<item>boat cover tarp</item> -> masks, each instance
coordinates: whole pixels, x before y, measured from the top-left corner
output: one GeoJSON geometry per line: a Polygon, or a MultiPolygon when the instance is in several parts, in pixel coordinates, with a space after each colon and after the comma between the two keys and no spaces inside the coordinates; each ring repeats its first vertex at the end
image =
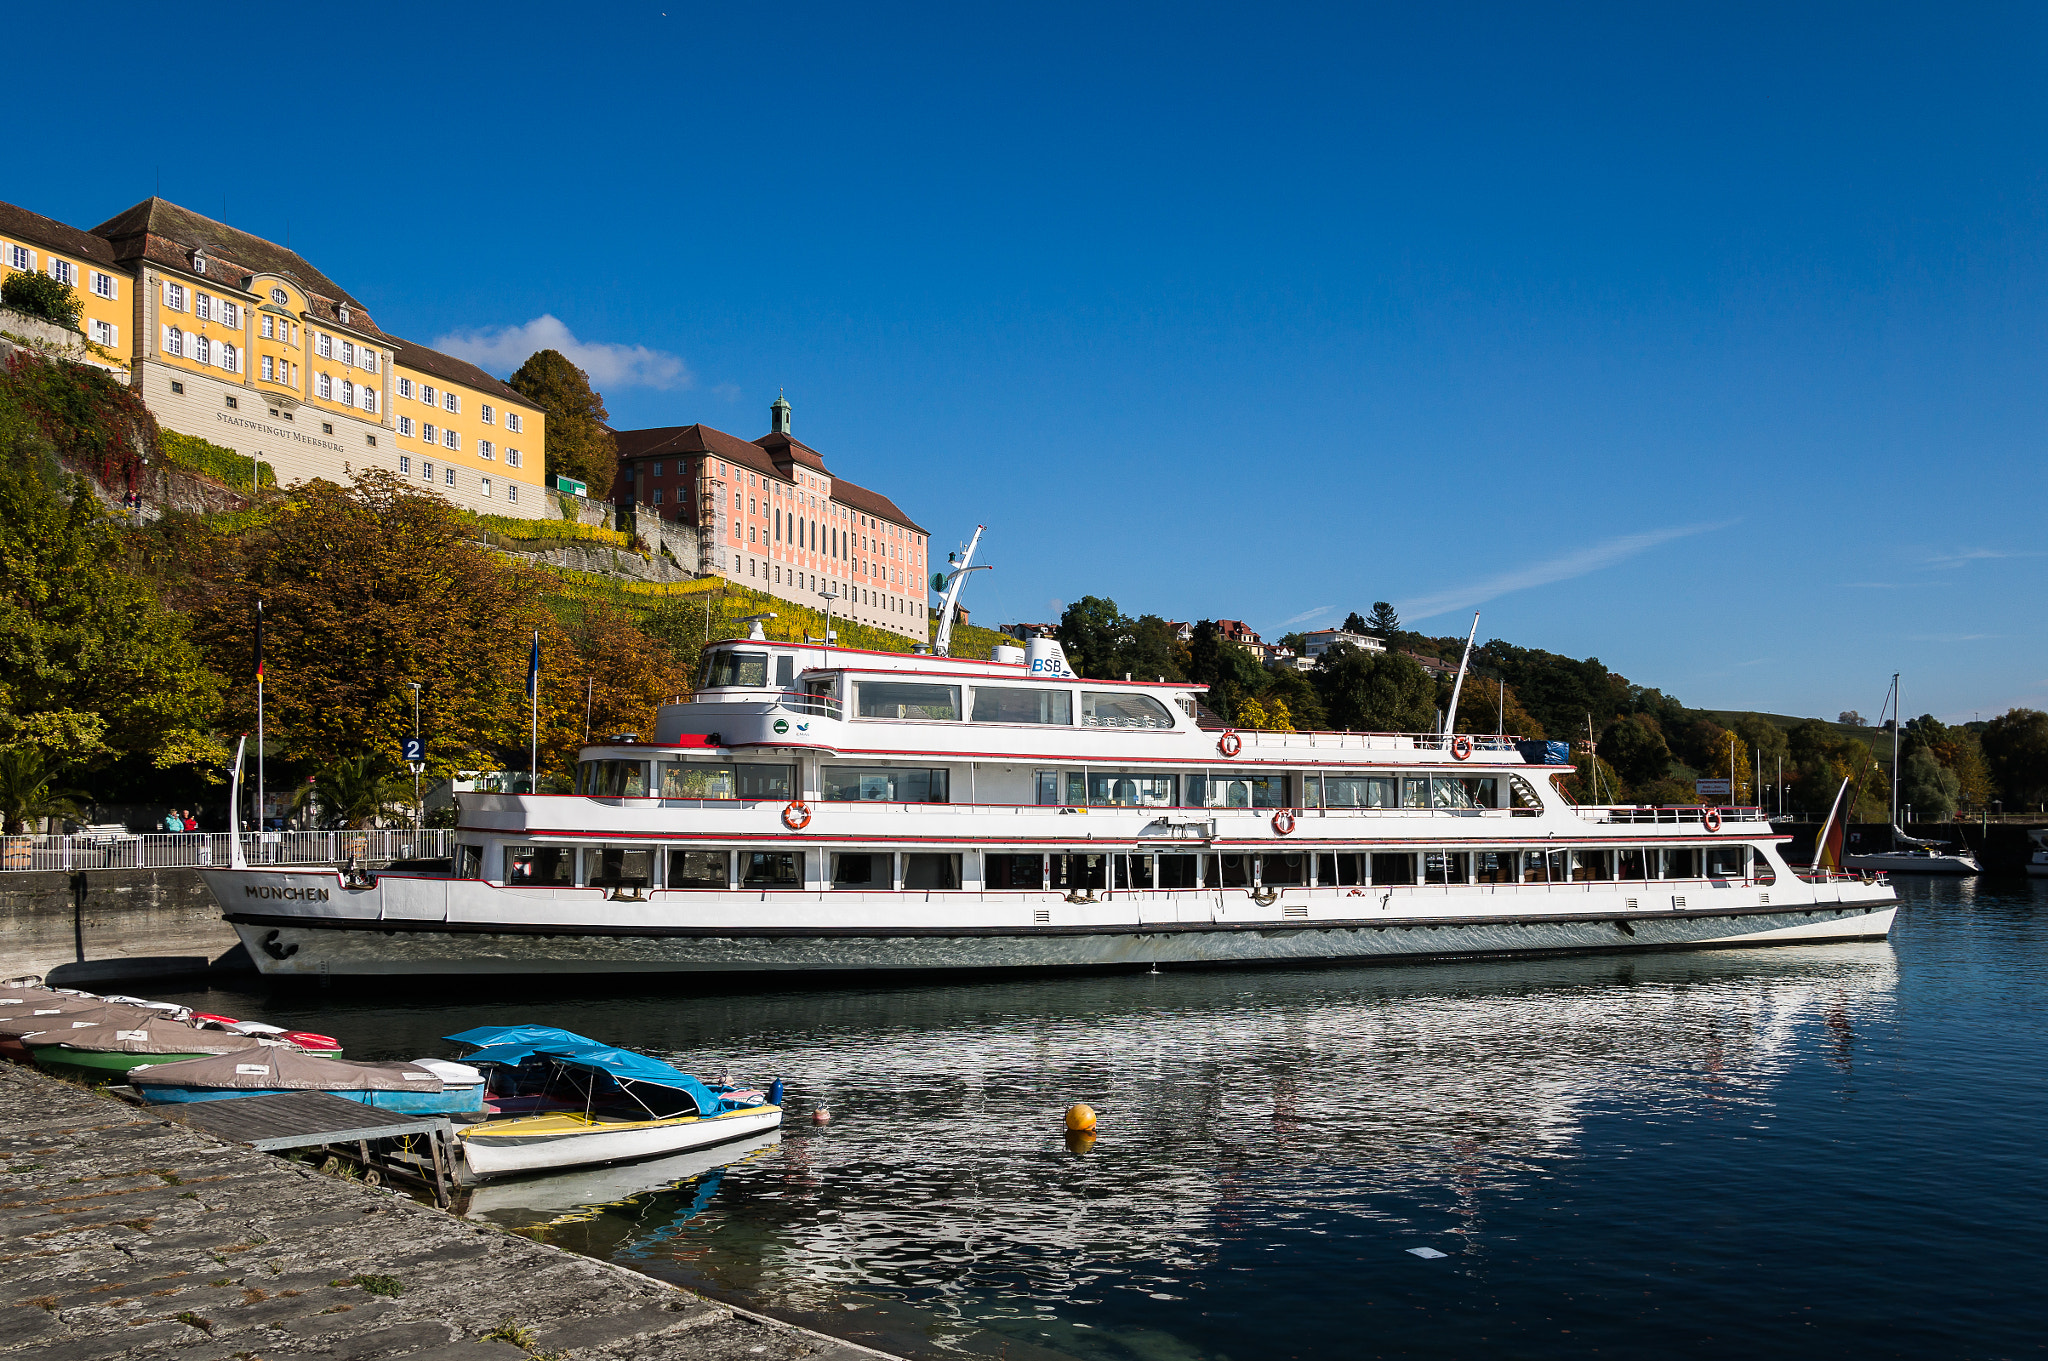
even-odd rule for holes
{"type": "Polygon", "coordinates": [[[216,1054],[133,1070],[128,1079],[133,1085],[211,1090],[411,1091],[441,1093],[446,1085],[438,1075],[420,1065],[402,1062],[367,1063],[319,1057],[286,1046],[271,1046],[258,1053],[241,1052],[216,1054]]]}
{"type": "Polygon", "coordinates": [[[566,1030],[532,1024],[479,1027],[442,1037],[451,1042],[484,1048],[525,1043],[532,1053],[532,1046],[547,1044],[579,1047],[598,1046],[598,1042],[566,1030]]]}
{"type": "MultiPolygon", "coordinates": [[[[62,1031],[48,1030],[24,1038],[31,1050],[58,1042],[71,1049],[95,1052],[142,1054],[168,1054],[177,1053],[215,1055],[261,1050],[267,1053],[276,1047],[257,1039],[214,1030],[205,1030],[164,1018],[160,1013],[142,1012],[140,1020],[130,1022],[114,1021],[83,1028],[69,1028],[62,1031]]],[[[133,1008],[108,1009],[134,1013],[133,1008]]],[[[82,1018],[66,1018],[71,1024],[82,1018]]]]}
{"type": "Polygon", "coordinates": [[[648,1083],[680,1092],[692,1099],[702,1117],[714,1115],[720,1110],[720,1099],[700,1080],[665,1063],[634,1051],[596,1045],[566,1046],[539,1050],[543,1055],[570,1067],[605,1073],[617,1080],[648,1083]]]}
{"type": "MultiPolygon", "coordinates": [[[[28,1014],[0,1016],[0,1035],[20,1037],[39,1036],[46,1043],[51,1037],[50,1032],[78,1031],[82,1035],[113,1026],[140,1026],[153,1019],[160,1019],[162,1014],[139,1008],[109,1004],[94,999],[60,998],[24,1009],[28,1014]]],[[[17,1008],[5,1008],[10,1014],[17,1008]]]]}

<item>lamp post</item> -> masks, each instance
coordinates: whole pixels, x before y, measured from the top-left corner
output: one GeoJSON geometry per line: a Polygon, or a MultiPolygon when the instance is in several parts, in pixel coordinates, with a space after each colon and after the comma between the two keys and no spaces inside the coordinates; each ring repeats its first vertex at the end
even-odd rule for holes
{"type": "Polygon", "coordinates": [[[828,652],[833,643],[834,635],[831,625],[833,604],[839,597],[835,583],[828,579],[819,593],[825,603],[825,622],[824,647],[828,652]]]}
{"type": "MultiPolygon", "coordinates": [[[[423,829],[423,807],[421,793],[421,775],[423,767],[423,762],[410,762],[415,779],[415,830],[417,836],[423,829]]],[[[410,687],[413,693],[415,715],[414,734],[415,749],[418,749],[420,734],[420,698],[422,682],[410,682],[410,687]]]]}

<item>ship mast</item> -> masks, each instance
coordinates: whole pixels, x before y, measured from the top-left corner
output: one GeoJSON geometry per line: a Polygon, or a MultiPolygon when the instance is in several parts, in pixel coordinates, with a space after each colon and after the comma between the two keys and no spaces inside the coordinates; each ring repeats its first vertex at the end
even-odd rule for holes
{"type": "Polygon", "coordinates": [[[944,583],[945,596],[942,605],[940,627],[933,646],[934,655],[950,656],[950,637],[955,617],[955,606],[966,575],[973,570],[992,570],[988,567],[976,568],[969,565],[985,526],[978,525],[963,553],[949,554],[949,561],[958,563],[954,570],[940,578],[944,583]]]}

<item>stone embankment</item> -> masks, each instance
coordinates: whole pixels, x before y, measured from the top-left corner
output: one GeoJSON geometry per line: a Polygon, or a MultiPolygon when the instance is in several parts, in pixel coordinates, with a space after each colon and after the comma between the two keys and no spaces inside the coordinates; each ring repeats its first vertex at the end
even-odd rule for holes
{"type": "Polygon", "coordinates": [[[0,874],[0,977],[39,974],[53,985],[90,988],[119,979],[145,979],[254,968],[197,870],[186,868],[73,871],[19,871],[0,874]]]}
{"type": "Polygon", "coordinates": [[[859,1361],[882,1353],[714,1303],[636,1273],[461,1220],[398,1196],[220,1141],[39,1071],[0,1063],[0,1358],[91,1361],[162,1356],[182,1361],[298,1357],[353,1361],[402,1356],[424,1361],[633,1358],[637,1361],[859,1361]]]}

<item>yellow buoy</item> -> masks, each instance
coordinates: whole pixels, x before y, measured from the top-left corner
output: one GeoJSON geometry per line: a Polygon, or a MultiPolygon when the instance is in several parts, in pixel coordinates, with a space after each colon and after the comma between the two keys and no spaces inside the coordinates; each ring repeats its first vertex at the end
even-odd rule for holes
{"type": "Polygon", "coordinates": [[[1067,1148],[1076,1156],[1087,1155],[1097,1142],[1097,1135],[1091,1132],[1077,1131],[1067,1131],[1064,1136],[1067,1148]]]}
{"type": "Polygon", "coordinates": [[[1065,1114],[1065,1126],[1067,1130],[1075,1132],[1090,1132],[1095,1130],[1097,1122],[1096,1112],[1089,1105],[1077,1103],[1068,1108],[1065,1114]]]}

